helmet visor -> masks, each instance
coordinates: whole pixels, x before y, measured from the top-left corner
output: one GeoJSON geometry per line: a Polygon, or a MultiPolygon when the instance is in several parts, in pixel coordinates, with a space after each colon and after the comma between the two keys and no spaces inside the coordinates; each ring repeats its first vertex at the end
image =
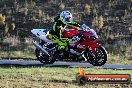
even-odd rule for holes
{"type": "Polygon", "coordinates": [[[72,22],[72,18],[71,17],[67,17],[66,19],[65,17],[66,22],[72,22]]]}

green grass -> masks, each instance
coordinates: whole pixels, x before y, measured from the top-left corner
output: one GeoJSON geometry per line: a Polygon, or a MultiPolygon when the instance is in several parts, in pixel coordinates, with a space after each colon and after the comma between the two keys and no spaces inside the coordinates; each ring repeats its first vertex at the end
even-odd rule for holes
{"type": "MultiPolygon", "coordinates": [[[[79,87],[83,88],[83,86],[79,86],[75,81],[75,76],[79,69],[77,68],[69,68],[51,67],[0,67],[0,88],[81,88],[79,87]]],[[[85,68],[87,74],[130,74],[132,77],[132,70],[117,70],[107,69],[89,68],[85,68]]],[[[115,88],[114,85],[110,84],[88,84],[84,86],[87,88],[92,88],[93,86],[97,88],[104,88],[110,86],[114,88],[115,88]]],[[[121,86],[121,84],[114,84],[117,86],[121,86]]],[[[130,85],[131,84],[127,85],[130,86],[130,85]]],[[[119,87],[118,87],[116,88],[121,88],[119,87]]]]}
{"type": "Polygon", "coordinates": [[[114,64],[124,64],[129,65],[127,64],[132,65],[132,59],[125,58],[120,56],[119,54],[117,55],[108,54],[108,58],[107,63],[114,64]]]}
{"type": "Polygon", "coordinates": [[[35,52],[29,52],[17,51],[7,52],[9,51],[3,52],[5,51],[0,51],[0,58],[5,59],[23,59],[27,60],[25,59],[31,60],[29,59],[33,60],[31,59],[36,59],[36,57],[34,53],[35,52]]]}

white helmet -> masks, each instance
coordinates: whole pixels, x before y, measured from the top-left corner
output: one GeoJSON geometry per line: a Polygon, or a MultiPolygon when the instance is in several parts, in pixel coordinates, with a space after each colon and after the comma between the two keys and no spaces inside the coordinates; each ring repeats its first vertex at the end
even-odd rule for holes
{"type": "Polygon", "coordinates": [[[60,15],[62,22],[67,23],[71,23],[72,21],[72,13],[71,15],[70,11],[63,11],[63,13],[62,11],[60,15]]]}

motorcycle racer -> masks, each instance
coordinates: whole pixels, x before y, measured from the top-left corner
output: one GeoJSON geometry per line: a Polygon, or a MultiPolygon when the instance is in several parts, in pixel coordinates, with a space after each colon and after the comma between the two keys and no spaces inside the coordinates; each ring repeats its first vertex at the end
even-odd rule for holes
{"type": "Polygon", "coordinates": [[[49,36],[49,37],[52,41],[53,42],[59,44],[58,49],[59,50],[64,50],[67,45],[68,45],[69,39],[68,38],[64,38],[63,35],[64,30],[69,27],[69,28],[80,29],[80,25],[74,22],[73,23],[73,18],[71,13],[69,12],[71,11],[62,11],[60,15],[54,18],[54,20],[50,27],[49,36]]]}
{"type": "Polygon", "coordinates": [[[33,39],[32,43],[36,48],[35,53],[37,58],[41,63],[46,64],[52,64],[56,61],[60,60],[65,61],[87,61],[91,64],[95,66],[100,66],[105,64],[107,60],[107,52],[103,46],[97,42],[98,38],[98,37],[95,31],[84,24],[82,25],[81,26],[76,23],[73,22],[71,18],[72,18],[72,14],[68,11],[63,11],[60,15],[55,18],[51,26],[50,30],[44,29],[35,29],[31,30],[32,33],[41,40],[43,40],[39,42],[34,40],[33,39]],[[78,29],[80,30],[77,30],[78,29]]]}

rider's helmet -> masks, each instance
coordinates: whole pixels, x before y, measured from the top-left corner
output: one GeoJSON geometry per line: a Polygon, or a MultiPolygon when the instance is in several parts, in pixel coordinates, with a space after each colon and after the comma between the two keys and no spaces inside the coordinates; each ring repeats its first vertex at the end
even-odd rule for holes
{"type": "Polygon", "coordinates": [[[72,13],[71,15],[70,11],[65,11],[61,12],[60,16],[61,20],[64,24],[71,23],[72,23],[72,13]]]}

